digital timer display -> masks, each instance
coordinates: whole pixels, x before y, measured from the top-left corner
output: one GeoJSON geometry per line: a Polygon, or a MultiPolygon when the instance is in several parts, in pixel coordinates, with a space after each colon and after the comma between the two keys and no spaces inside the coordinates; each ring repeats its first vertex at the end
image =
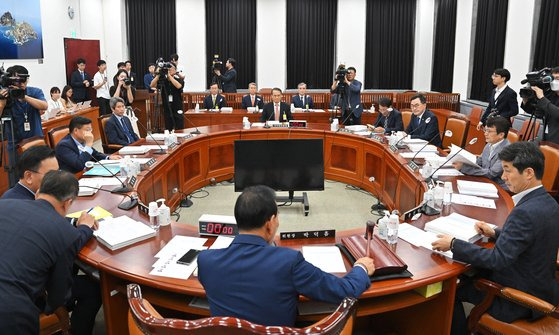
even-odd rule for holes
{"type": "Polygon", "coordinates": [[[202,235],[220,236],[218,235],[233,236],[238,235],[238,228],[236,224],[230,223],[226,223],[204,222],[199,222],[199,234],[202,235]]]}

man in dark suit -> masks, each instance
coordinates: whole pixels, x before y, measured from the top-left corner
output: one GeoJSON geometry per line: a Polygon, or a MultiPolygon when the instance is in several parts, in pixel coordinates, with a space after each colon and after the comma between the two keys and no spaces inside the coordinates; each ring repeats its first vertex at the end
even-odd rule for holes
{"type": "Polygon", "coordinates": [[[91,160],[96,161],[106,159],[120,159],[121,157],[117,155],[109,156],[99,152],[93,148],[94,137],[92,131],[91,120],[80,116],[76,116],[71,119],[69,126],[69,134],[62,139],[57,145],[55,149],[56,155],[61,169],[74,173],[82,171],[85,167],[85,163],[91,160]]]}
{"type": "Polygon", "coordinates": [[[492,76],[492,82],[496,87],[489,97],[489,103],[476,128],[480,130],[485,124],[488,117],[498,115],[509,119],[518,114],[518,108],[517,93],[506,84],[511,78],[510,72],[506,69],[496,69],[492,76]]]}
{"type": "Polygon", "coordinates": [[[236,201],[234,213],[240,234],[236,236],[229,248],[202,251],[198,257],[198,277],[206,292],[212,316],[228,316],[237,317],[263,325],[292,326],[296,319],[298,298],[300,294],[312,299],[338,304],[346,297],[357,297],[371,285],[369,277],[374,271],[374,264],[372,259],[366,257],[358,259],[349,273],[341,278],[322,271],[305,260],[300,252],[292,249],[272,246],[279,224],[275,192],[267,186],[254,186],[245,189],[236,201]],[[223,285],[223,278],[227,278],[227,285],[223,285]]]}
{"type": "Polygon", "coordinates": [[[247,109],[249,107],[258,107],[258,109],[263,109],[264,105],[264,103],[262,97],[257,95],[257,87],[256,83],[250,83],[248,89],[249,87],[249,94],[242,97],[242,107],[243,109],[247,109]]]}
{"type": "MultiPolygon", "coordinates": [[[[506,287],[510,287],[528,293],[555,305],[559,304],[559,284],[555,278],[557,255],[559,244],[559,226],[556,221],[559,214],[559,206],[543,187],[541,181],[544,171],[544,155],[533,142],[515,142],[504,148],[499,155],[504,171],[502,177],[512,193],[515,206],[501,228],[494,229],[484,222],[476,222],[476,229],[480,234],[495,239],[495,248],[486,248],[445,235],[440,235],[440,239],[433,243],[433,248],[441,251],[452,250],[454,259],[484,270],[482,276],[506,287]]],[[[475,304],[480,303],[485,294],[475,289],[471,280],[465,279],[457,292],[454,310],[452,334],[467,334],[466,321],[462,301],[470,302],[475,304]]],[[[509,323],[522,318],[534,319],[544,315],[500,298],[495,298],[488,312],[497,319],[509,323]]]]}
{"type": "Polygon", "coordinates": [[[35,194],[39,188],[44,175],[49,171],[59,169],[58,161],[56,159],[54,150],[47,146],[33,146],[25,151],[20,157],[16,167],[19,180],[14,187],[8,190],[2,195],[2,199],[18,199],[35,200],[35,194]]]}
{"type": "Polygon", "coordinates": [[[331,87],[331,92],[338,94],[341,100],[338,105],[343,109],[342,117],[342,123],[348,125],[357,125],[361,124],[361,117],[363,110],[363,108],[360,97],[360,93],[362,86],[361,82],[355,79],[356,71],[355,67],[348,67],[344,82],[345,83],[344,98],[338,88],[340,82],[335,79],[331,87]]]}
{"type": "Polygon", "coordinates": [[[130,79],[132,87],[137,88],[137,80],[136,75],[133,71],[132,73],[132,65],[130,60],[127,60],[125,63],[125,69],[127,72],[129,80],[130,79]]]}
{"type": "MultiPolygon", "coordinates": [[[[0,210],[3,214],[0,218],[0,252],[2,256],[0,263],[0,292],[3,302],[0,306],[0,334],[39,334],[39,314],[43,311],[49,315],[57,308],[65,304],[72,285],[72,268],[74,260],[80,248],[79,230],[87,231],[89,238],[98,225],[92,217],[82,220],[77,230],[64,217],[72,202],[77,196],[79,187],[76,178],[68,172],[56,170],[46,173],[37,196],[37,200],[5,199],[0,200],[0,210]]],[[[72,334],[91,334],[93,322],[88,330],[72,323],[72,334]]],[[[73,312],[80,314],[79,309],[73,312]]]]}
{"type": "Polygon", "coordinates": [[[226,101],[225,97],[219,94],[219,88],[217,83],[212,83],[210,86],[210,95],[206,96],[204,99],[203,103],[204,109],[211,110],[220,109],[223,107],[227,107],[226,101]]]}
{"type": "Polygon", "coordinates": [[[290,109],[290,106],[286,103],[281,101],[282,97],[282,93],[281,89],[276,87],[272,89],[272,102],[265,105],[260,119],[261,122],[274,121],[286,122],[293,119],[290,109]]]}
{"type": "Polygon", "coordinates": [[[126,107],[125,107],[123,98],[117,97],[112,97],[109,102],[112,113],[105,125],[105,133],[109,144],[118,144],[124,146],[126,146],[140,139],[134,132],[132,125],[128,117],[124,115],[126,107]]]}
{"type": "Polygon", "coordinates": [[[426,100],[425,96],[421,94],[417,94],[411,98],[410,104],[412,111],[412,116],[409,124],[405,132],[412,138],[417,138],[425,140],[438,147],[442,147],[442,142],[439,134],[438,121],[436,115],[426,108],[426,100]]]}
{"type": "Polygon", "coordinates": [[[89,74],[85,72],[86,63],[84,59],[80,58],[77,61],[77,69],[71,73],[71,77],[70,84],[73,90],[73,94],[72,98],[74,102],[82,102],[88,100],[88,96],[87,91],[91,84],[92,80],[89,74]]]}
{"type": "Polygon", "coordinates": [[[383,133],[390,134],[394,131],[402,131],[404,130],[402,118],[400,111],[392,107],[392,100],[386,97],[381,97],[379,100],[379,113],[380,113],[374,126],[374,131],[379,133],[383,133]]]}
{"type": "Polygon", "coordinates": [[[298,94],[293,96],[292,99],[291,103],[293,104],[295,108],[312,109],[314,108],[314,104],[311,96],[306,94],[307,87],[306,83],[301,83],[299,84],[298,85],[298,94]]]}
{"type": "Polygon", "coordinates": [[[221,82],[222,84],[222,92],[227,93],[237,93],[236,81],[237,73],[235,68],[236,62],[234,58],[230,58],[226,61],[225,68],[226,66],[226,71],[223,75],[219,69],[215,69],[214,72],[221,82]]]}

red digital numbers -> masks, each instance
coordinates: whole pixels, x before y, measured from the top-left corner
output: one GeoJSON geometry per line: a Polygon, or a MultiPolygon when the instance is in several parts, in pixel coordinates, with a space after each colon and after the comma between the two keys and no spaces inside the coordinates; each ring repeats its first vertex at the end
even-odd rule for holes
{"type": "Polygon", "coordinates": [[[209,234],[217,234],[232,235],[234,234],[234,230],[232,226],[225,225],[218,223],[207,223],[206,228],[206,233],[209,234]]]}

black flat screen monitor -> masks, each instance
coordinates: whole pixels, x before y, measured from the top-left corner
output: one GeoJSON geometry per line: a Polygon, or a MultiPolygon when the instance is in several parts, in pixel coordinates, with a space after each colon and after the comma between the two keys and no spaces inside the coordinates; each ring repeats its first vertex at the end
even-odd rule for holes
{"type": "Polygon", "coordinates": [[[235,161],[234,168],[235,192],[241,191],[247,187],[255,185],[266,185],[277,191],[301,191],[324,190],[324,170],[323,139],[280,139],[276,140],[235,140],[235,161]]]}

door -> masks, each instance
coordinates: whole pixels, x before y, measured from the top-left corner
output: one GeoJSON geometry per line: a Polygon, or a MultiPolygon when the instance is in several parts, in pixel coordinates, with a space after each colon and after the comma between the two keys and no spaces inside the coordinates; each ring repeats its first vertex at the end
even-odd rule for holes
{"type": "MultiPolygon", "coordinates": [[[[97,66],[97,62],[100,58],[100,44],[99,40],[84,40],[80,39],[64,38],[65,59],[66,69],[66,75],[68,86],[70,82],[71,73],[77,68],[76,65],[77,59],[82,58],[86,61],[86,67],[85,72],[89,74],[92,78],[98,70],[97,66]]],[[[90,86],[88,90],[88,100],[92,100],[92,105],[97,106],[96,93],[94,89],[90,86]]]]}

